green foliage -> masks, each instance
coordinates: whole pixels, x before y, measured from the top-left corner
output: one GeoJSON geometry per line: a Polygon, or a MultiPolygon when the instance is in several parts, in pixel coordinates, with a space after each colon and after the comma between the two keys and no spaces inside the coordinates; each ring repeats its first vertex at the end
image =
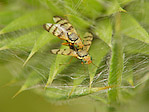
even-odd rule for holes
{"type": "Polygon", "coordinates": [[[9,8],[0,8],[0,33],[0,63],[10,67],[7,68],[11,71],[15,71],[14,79],[16,84],[23,83],[21,88],[16,95],[21,92],[28,89],[36,88],[35,92],[46,97],[49,100],[64,100],[81,97],[82,96],[90,96],[94,99],[99,100],[103,102],[112,104],[125,102],[124,97],[126,93],[130,96],[132,91],[136,91],[133,88],[145,83],[148,79],[149,40],[148,29],[149,30],[147,5],[149,1],[140,2],[139,0],[135,1],[129,0],[73,0],[31,0],[23,0],[23,3],[17,0],[13,3],[9,2],[3,6],[9,8]],[[54,55],[49,52],[51,50],[57,48],[63,49],[69,47],[61,45],[62,41],[58,38],[47,32],[43,29],[42,25],[46,23],[53,23],[52,17],[55,15],[61,16],[68,19],[75,28],[82,39],[85,32],[89,31],[93,33],[94,37],[89,53],[93,59],[93,63],[88,65],[82,65],[80,60],[73,58],[71,63],[67,64],[71,58],[70,56],[54,55]],[[139,7],[142,7],[143,12],[141,17],[136,14],[138,10],[139,14],[139,7]],[[134,7],[138,5],[138,9],[134,7]],[[129,86],[131,89],[127,89],[129,86]]]}

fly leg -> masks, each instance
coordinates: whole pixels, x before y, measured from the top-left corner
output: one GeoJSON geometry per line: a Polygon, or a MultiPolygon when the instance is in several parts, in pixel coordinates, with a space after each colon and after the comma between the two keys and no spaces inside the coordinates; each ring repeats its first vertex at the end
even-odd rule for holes
{"type": "Polygon", "coordinates": [[[68,63],[63,64],[59,64],[61,67],[61,65],[65,65],[70,64],[73,58],[72,56],[70,60],[68,63]]]}

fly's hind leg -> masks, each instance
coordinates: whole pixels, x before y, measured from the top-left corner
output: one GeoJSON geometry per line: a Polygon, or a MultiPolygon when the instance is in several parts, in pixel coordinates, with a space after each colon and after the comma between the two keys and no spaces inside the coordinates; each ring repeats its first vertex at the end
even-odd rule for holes
{"type": "Polygon", "coordinates": [[[68,63],[63,64],[59,64],[61,67],[61,65],[65,65],[70,64],[73,58],[72,56],[70,60],[68,63]]]}

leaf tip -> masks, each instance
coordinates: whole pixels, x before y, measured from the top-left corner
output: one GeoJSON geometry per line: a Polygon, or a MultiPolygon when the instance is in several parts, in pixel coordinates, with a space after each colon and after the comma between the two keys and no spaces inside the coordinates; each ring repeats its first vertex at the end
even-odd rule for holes
{"type": "Polygon", "coordinates": [[[26,64],[34,54],[36,52],[31,52],[28,57],[25,61],[23,65],[23,68],[26,64]]]}
{"type": "Polygon", "coordinates": [[[73,87],[68,95],[68,98],[71,96],[74,91],[76,87],[77,86],[73,86],[73,87]]]}
{"type": "Polygon", "coordinates": [[[13,99],[17,96],[23,91],[25,90],[25,87],[22,87],[18,92],[17,91],[13,97],[12,95],[12,99],[13,99]]]}
{"type": "Polygon", "coordinates": [[[50,82],[47,82],[44,88],[44,90],[46,90],[48,86],[52,85],[51,84],[50,82]]]}

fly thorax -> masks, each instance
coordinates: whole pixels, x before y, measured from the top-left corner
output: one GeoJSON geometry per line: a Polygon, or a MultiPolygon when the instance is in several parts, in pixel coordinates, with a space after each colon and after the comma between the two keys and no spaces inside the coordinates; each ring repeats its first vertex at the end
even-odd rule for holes
{"type": "Polygon", "coordinates": [[[88,56],[88,52],[84,50],[79,50],[78,49],[77,54],[79,58],[79,59],[83,59],[84,57],[88,56]]]}
{"type": "Polygon", "coordinates": [[[79,39],[78,35],[75,33],[68,32],[67,34],[69,39],[70,39],[70,41],[74,42],[79,39]]]}

